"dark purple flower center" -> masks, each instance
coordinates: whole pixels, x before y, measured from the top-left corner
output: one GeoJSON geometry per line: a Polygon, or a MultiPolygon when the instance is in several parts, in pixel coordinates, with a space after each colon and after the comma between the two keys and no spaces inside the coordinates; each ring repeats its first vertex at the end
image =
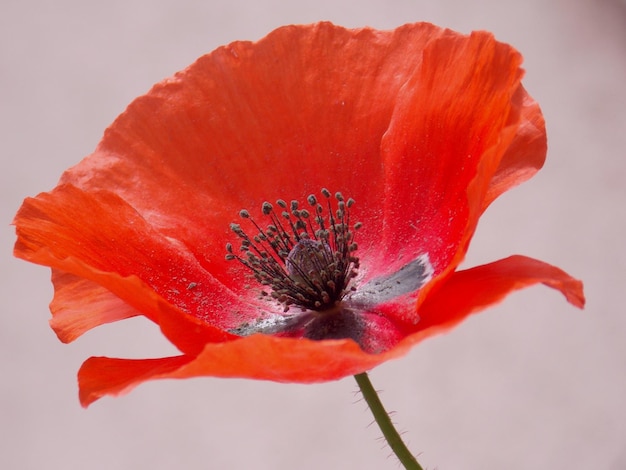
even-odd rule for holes
{"type": "Polygon", "coordinates": [[[240,254],[234,253],[232,244],[227,244],[226,260],[237,260],[250,271],[258,283],[269,288],[261,290],[262,296],[276,301],[283,305],[285,313],[292,306],[300,307],[304,311],[309,310],[322,312],[333,309],[354,287],[349,283],[357,274],[359,260],[353,253],[358,249],[353,234],[361,227],[360,223],[351,224],[350,209],[356,201],[352,199],[344,200],[343,194],[336,192],[334,202],[328,189],[322,189],[323,204],[312,194],[307,199],[311,209],[300,209],[298,201],[291,201],[289,207],[283,199],[275,202],[282,210],[279,215],[270,202],[263,202],[262,211],[270,222],[264,227],[256,222],[245,209],[240,211],[240,216],[249,221],[254,228],[255,234],[251,236],[238,224],[231,224],[231,230],[241,239],[240,254]]]}

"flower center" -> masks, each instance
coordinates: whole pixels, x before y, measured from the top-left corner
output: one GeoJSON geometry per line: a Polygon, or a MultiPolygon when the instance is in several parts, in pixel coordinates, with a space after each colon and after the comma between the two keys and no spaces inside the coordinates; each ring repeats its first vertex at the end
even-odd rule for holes
{"type": "Polygon", "coordinates": [[[241,239],[240,254],[235,254],[231,243],[226,244],[226,260],[237,260],[252,272],[252,276],[262,285],[270,289],[261,291],[262,296],[276,301],[283,305],[285,313],[293,305],[305,310],[325,311],[331,309],[349,292],[356,289],[349,283],[357,274],[359,260],[354,254],[357,248],[353,233],[361,227],[361,223],[350,224],[350,209],[356,201],[352,199],[344,200],[343,194],[337,192],[333,200],[329,191],[325,188],[320,191],[324,198],[321,204],[313,194],[306,199],[312,210],[300,209],[298,201],[291,201],[289,207],[283,199],[275,202],[282,210],[279,216],[270,202],[262,203],[262,213],[270,220],[264,229],[252,218],[247,210],[241,210],[239,215],[250,222],[256,233],[250,237],[239,224],[231,223],[230,228],[241,239]]]}

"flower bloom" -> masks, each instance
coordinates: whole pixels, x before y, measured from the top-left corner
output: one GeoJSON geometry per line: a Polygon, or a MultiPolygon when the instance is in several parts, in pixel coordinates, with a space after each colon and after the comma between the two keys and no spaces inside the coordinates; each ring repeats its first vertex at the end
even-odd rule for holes
{"type": "Polygon", "coordinates": [[[463,35],[425,23],[405,25],[392,31],[352,30],[322,23],[279,28],[258,42],[236,42],[216,50],[135,100],[108,129],[94,153],[66,172],[53,190],[25,200],[14,221],[17,230],[16,257],[51,267],[54,286],[51,326],[62,341],[69,342],[98,325],[141,315],[158,324],[163,334],[181,351],[177,357],[138,360],[91,357],[79,371],[80,399],[85,406],[106,394],[120,394],[149,379],[203,376],[238,377],[302,383],[328,381],[363,372],[403,354],[424,338],[451,328],[469,315],[501,300],[507,293],[539,282],[558,290],[576,307],[584,304],[582,284],[557,268],[521,255],[458,271],[482,211],[499,195],[532,176],[542,166],[547,150],[542,112],[522,86],[521,54],[484,31],[463,35]]]}

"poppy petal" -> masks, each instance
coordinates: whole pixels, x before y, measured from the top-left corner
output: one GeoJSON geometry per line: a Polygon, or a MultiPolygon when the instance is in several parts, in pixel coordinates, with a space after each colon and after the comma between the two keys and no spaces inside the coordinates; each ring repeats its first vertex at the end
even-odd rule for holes
{"type": "Polygon", "coordinates": [[[211,376],[227,378],[249,378],[282,382],[311,383],[335,380],[370,369],[389,359],[403,355],[408,351],[408,346],[395,348],[383,354],[366,354],[353,340],[333,340],[317,341],[300,338],[280,338],[258,334],[231,342],[208,344],[197,357],[183,356],[161,359],[138,360],[97,357],[88,359],[79,370],[79,381],[81,401],[85,406],[105,395],[122,393],[144,381],[161,378],[186,378],[204,376],[211,376]]]}
{"type": "MultiPolygon", "coordinates": [[[[59,186],[53,191],[25,201],[15,219],[18,235],[15,251],[16,256],[72,274],[100,285],[161,326],[164,332],[181,350],[201,348],[207,338],[225,340],[231,337],[224,329],[244,321],[251,315],[249,306],[200,268],[193,258],[174,242],[157,233],[131,208],[117,196],[109,192],[87,193],[68,184],[59,186]],[[200,333],[197,328],[203,328],[197,344],[193,345],[194,331],[200,333]],[[181,331],[190,322],[196,325],[186,334],[181,331]],[[207,308],[208,298],[212,303],[212,309],[207,308]],[[195,321],[188,312],[193,309],[195,321]],[[124,224],[117,223],[120,218],[124,220],[124,224]]],[[[66,319],[83,321],[83,326],[75,326],[72,335],[84,330],[85,320],[78,315],[66,319]]],[[[57,309],[61,308],[64,297],[60,295],[53,303],[57,309]]],[[[88,304],[84,303],[83,317],[91,314],[88,304]]],[[[119,319],[124,318],[127,313],[120,313],[119,319]]],[[[72,328],[65,323],[64,329],[72,328]]]]}
{"type": "Polygon", "coordinates": [[[515,186],[531,178],[544,165],[547,149],[545,122],[539,106],[526,92],[521,86],[518,91],[520,96],[515,99],[521,101],[521,113],[520,124],[516,132],[515,137],[503,157],[490,183],[488,191],[483,204],[483,210],[501,194],[515,186]]]}
{"type": "Polygon", "coordinates": [[[519,112],[512,101],[521,81],[521,55],[509,46],[498,42],[489,33],[477,32],[468,37],[450,34],[432,41],[425,48],[421,66],[407,83],[399,97],[389,129],[382,142],[386,176],[385,184],[386,192],[383,260],[395,259],[402,264],[402,258],[428,253],[436,274],[453,270],[463,257],[472,227],[478,217],[473,207],[482,203],[471,199],[483,197],[478,190],[472,197],[468,188],[480,170],[488,181],[514,136],[519,112]]]}
{"type": "Polygon", "coordinates": [[[130,391],[137,385],[145,381],[164,377],[192,360],[194,356],[178,356],[165,358],[136,360],[128,359],[114,359],[103,357],[92,357],[85,361],[78,373],[79,391],[79,397],[81,404],[85,407],[99,398],[107,394],[112,395],[121,395],[130,391]]]}
{"type": "Polygon", "coordinates": [[[52,269],[52,280],[55,290],[55,294],[50,306],[53,317],[50,321],[51,326],[61,341],[67,343],[72,341],[87,331],[100,325],[140,315],[141,313],[103,287],[93,282],[68,273],[52,269]]]}
{"type": "Polygon", "coordinates": [[[520,255],[516,255],[495,262],[454,273],[436,289],[432,290],[419,309],[420,322],[418,326],[419,330],[434,333],[451,328],[468,316],[500,301],[511,292],[539,283],[560,291],[570,303],[580,308],[584,306],[585,301],[582,283],[558,268],[538,260],[520,255]]]}

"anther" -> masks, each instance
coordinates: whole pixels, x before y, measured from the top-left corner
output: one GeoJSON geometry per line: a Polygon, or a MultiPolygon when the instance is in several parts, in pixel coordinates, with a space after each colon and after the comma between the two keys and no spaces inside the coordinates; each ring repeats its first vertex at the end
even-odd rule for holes
{"type": "MultiPolygon", "coordinates": [[[[262,290],[260,296],[280,302],[286,312],[293,304],[304,310],[329,310],[354,288],[350,283],[357,274],[359,260],[354,254],[357,247],[351,227],[349,210],[355,203],[351,198],[346,201],[340,192],[335,193],[336,204],[332,205],[330,191],[324,187],[320,193],[328,200],[325,208],[312,193],[307,198],[308,205],[315,208],[313,217],[307,209],[299,209],[299,202],[293,199],[288,206],[281,198],[275,203],[284,210],[279,216],[273,212],[273,205],[266,201],[261,205],[262,213],[270,219],[268,225],[264,229],[253,219],[248,211],[243,208],[239,213],[240,217],[248,219],[257,231],[249,236],[239,224],[231,223],[230,228],[240,239],[241,256],[234,255],[232,243],[226,245],[226,260],[237,260],[251,271],[252,277],[263,286],[268,286],[268,291],[262,290]]],[[[360,222],[353,225],[353,231],[363,226],[360,222]]]]}

